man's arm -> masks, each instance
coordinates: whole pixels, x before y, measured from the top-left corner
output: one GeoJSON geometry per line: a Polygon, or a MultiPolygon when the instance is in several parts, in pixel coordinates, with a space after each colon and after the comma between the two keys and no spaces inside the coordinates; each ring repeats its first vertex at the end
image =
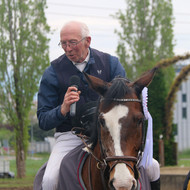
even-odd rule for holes
{"type": "Polygon", "coordinates": [[[117,57],[113,56],[111,56],[110,59],[110,65],[111,71],[110,76],[111,74],[111,79],[113,79],[117,76],[127,77],[126,76],[125,70],[119,61],[119,59],[117,57]]]}
{"type": "Polygon", "coordinates": [[[37,114],[40,128],[44,130],[49,130],[55,128],[60,125],[67,119],[71,104],[78,101],[80,97],[80,91],[77,91],[77,88],[73,86],[70,86],[64,96],[64,99],[61,105],[59,102],[59,86],[57,78],[52,67],[49,67],[45,72],[42,78],[38,95],[38,107],[37,114]]]}
{"type": "Polygon", "coordinates": [[[59,105],[58,100],[58,93],[59,87],[57,79],[52,67],[51,66],[47,68],[41,80],[40,86],[38,94],[38,104],[37,115],[39,122],[39,127],[44,130],[50,130],[57,127],[58,126],[67,118],[61,114],[61,105],[59,105]]]}

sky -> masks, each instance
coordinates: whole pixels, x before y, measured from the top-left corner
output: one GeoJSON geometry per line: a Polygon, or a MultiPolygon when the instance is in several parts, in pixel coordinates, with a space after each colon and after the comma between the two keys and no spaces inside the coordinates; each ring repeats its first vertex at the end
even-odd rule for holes
{"type": "MultiPolygon", "coordinates": [[[[82,21],[88,25],[92,39],[91,42],[91,47],[95,48],[102,51],[115,55],[116,48],[118,43],[118,36],[114,32],[115,29],[120,29],[120,26],[118,20],[113,18],[111,15],[115,15],[118,10],[126,10],[126,4],[125,0],[74,0],[66,0],[62,1],[58,0],[47,0],[47,5],[48,7],[45,12],[46,12],[47,21],[53,31],[51,35],[47,36],[50,38],[50,50],[50,61],[55,59],[64,53],[62,49],[58,47],[60,30],[65,23],[72,20],[82,21]]],[[[174,28],[174,36],[175,44],[174,51],[175,55],[183,55],[188,52],[190,52],[190,0],[172,0],[174,17],[175,21],[174,28]]]]}

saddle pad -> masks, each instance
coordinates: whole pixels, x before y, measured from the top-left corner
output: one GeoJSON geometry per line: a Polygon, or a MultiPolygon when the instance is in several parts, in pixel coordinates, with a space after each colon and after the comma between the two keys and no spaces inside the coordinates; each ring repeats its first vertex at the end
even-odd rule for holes
{"type": "MultiPolygon", "coordinates": [[[[82,149],[84,146],[85,145],[80,145],[67,154],[63,159],[60,168],[60,173],[58,186],[57,190],[72,190],[70,189],[79,190],[87,190],[84,185],[81,175],[82,168],[85,161],[88,155],[88,153],[83,151],[82,149]]],[[[42,190],[42,181],[44,173],[46,168],[47,162],[38,170],[34,180],[34,184],[33,189],[36,190],[42,190]]]]}
{"type": "Polygon", "coordinates": [[[58,183],[58,189],[56,190],[72,190],[70,189],[77,190],[87,190],[82,179],[82,178],[81,174],[83,165],[85,161],[88,156],[88,153],[82,150],[84,147],[84,145],[83,144],[70,151],[63,159],[60,168],[60,173],[58,183]]]}

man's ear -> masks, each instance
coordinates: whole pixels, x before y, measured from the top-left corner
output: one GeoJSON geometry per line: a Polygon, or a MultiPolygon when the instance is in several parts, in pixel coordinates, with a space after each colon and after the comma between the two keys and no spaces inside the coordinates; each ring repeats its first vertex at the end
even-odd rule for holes
{"type": "Polygon", "coordinates": [[[89,36],[87,37],[86,38],[86,47],[89,48],[91,43],[91,37],[89,36]]]}

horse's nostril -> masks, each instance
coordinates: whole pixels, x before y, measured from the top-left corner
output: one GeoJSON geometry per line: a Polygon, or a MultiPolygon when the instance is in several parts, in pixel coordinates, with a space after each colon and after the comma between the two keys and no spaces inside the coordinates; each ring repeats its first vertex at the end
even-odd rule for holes
{"type": "Polygon", "coordinates": [[[131,190],[135,190],[137,187],[137,182],[134,178],[133,183],[133,185],[131,190]]]}
{"type": "Polygon", "coordinates": [[[110,190],[115,190],[114,185],[113,187],[114,178],[109,182],[110,190]]]}
{"type": "Polygon", "coordinates": [[[135,190],[136,188],[134,184],[133,185],[131,190],[135,190]]]}

